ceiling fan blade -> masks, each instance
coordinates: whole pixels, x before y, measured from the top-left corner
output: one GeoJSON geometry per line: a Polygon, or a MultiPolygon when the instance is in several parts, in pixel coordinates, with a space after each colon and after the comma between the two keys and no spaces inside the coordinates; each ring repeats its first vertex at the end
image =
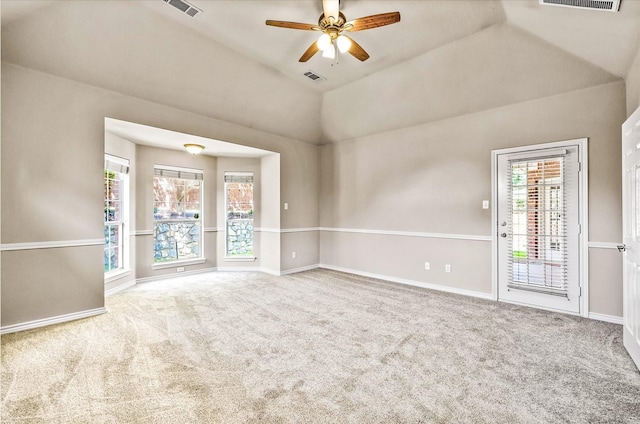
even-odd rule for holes
{"type": "Polygon", "coordinates": [[[317,42],[313,42],[309,48],[305,51],[301,57],[300,56],[299,62],[305,62],[307,61],[314,55],[319,51],[319,49],[317,45],[317,42]]]}
{"type": "Polygon", "coordinates": [[[343,34],[346,37],[351,41],[351,45],[348,51],[350,54],[356,58],[361,61],[365,61],[366,60],[370,57],[368,53],[354,40],[350,37],[347,36],[343,34]]]}
{"type": "Polygon", "coordinates": [[[291,29],[302,30],[321,30],[317,25],[302,23],[284,21],[272,20],[267,20],[265,25],[291,29]]]}
{"type": "Polygon", "coordinates": [[[400,12],[387,12],[389,13],[384,13],[360,18],[344,23],[344,30],[353,32],[358,31],[365,30],[388,25],[396,23],[400,21],[400,12]]]}
{"type": "Polygon", "coordinates": [[[339,0],[322,0],[324,16],[327,18],[331,16],[332,16],[337,20],[339,16],[339,0]]]}

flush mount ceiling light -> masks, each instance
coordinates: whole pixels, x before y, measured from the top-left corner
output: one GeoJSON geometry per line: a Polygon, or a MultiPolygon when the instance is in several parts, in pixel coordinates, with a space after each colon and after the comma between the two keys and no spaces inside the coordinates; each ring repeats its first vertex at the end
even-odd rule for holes
{"type": "Polygon", "coordinates": [[[184,144],[185,149],[190,153],[194,155],[196,155],[200,153],[204,150],[204,146],[197,144],[184,144]]]}
{"type": "Polygon", "coordinates": [[[319,51],[323,52],[322,57],[333,59],[337,57],[338,53],[348,53],[361,61],[367,60],[370,56],[359,44],[342,32],[354,32],[393,24],[400,21],[400,12],[383,13],[347,21],[345,15],[339,11],[339,0],[323,0],[323,13],[320,17],[317,25],[294,22],[271,20],[266,20],[266,25],[299,30],[322,31],[321,37],[307,49],[300,58],[299,62],[305,62],[319,51]]]}

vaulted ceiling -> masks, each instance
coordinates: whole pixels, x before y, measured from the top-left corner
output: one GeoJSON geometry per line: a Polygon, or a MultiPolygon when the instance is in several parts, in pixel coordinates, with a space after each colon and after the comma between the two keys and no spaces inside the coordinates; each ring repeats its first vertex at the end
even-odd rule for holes
{"type": "Polygon", "coordinates": [[[292,30],[265,26],[266,18],[316,24],[322,8],[320,0],[262,0],[224,1],[190,0],[203,12],[193,19],[160,0],[134,1],[2,1],[2,57],[4,61],[246,126],[311,143],[334,142],[618,80],[625,78],[640,45],[640,0],[624,0],[618,13],[539,5],[538,0],[413,0],[405,1],[341,0],[341,10],[349,19],[390,11],[399,11],[403,19],[397,24],[355,33],[351,36],[371,54],[365,63],[348,56],[343,57],[338,65],[317,55],[306,63],[297,62],[301,54],[318,36],[317,32],[292,30]],[[326,79],[314,82],[302,74],[310,69],[326,79]],[[385,118],[391,110],[398,113],[393,122],[385,118]]]}

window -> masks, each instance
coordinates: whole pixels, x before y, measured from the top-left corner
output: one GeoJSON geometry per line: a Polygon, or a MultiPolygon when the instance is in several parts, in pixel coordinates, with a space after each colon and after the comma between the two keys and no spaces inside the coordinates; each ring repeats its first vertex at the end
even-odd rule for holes
{"type": "Polygon", "coordinates": [[[127,220],[127,175],[129,170],[128,161],[123,159],[108,155],[105,155],[104,176],[104,237],[105,241],[104,252],[104,272],[108,276],[126,268],[127,264],[125,243],[127,239],[124,235],[125,233],[125,223],[127,220]]]}
{"type": "Polygon", "coordinates": [[[202,254],[201,240],[202,236],[202,197],[203,175],[202,171],[160,166],[155,166],[154,174],[154,263],[162,263],[201,258],[202,254]]]}
{"type": "Polygon", "coordinates": [[[557,292],[566,293],[566,268],[567,256],[566,245],[567,235],[566,228],[564,190],[565,160],[564,156],[542,159],[530,158],[510,161],[511,179],[510,183],[512,235],[511,245],[513,252],[513,258],[509,264],[513,273],[512,279],[514,283],[557,292]]]}
{"type": "Polygon", "coordinates": [[[224,179],[225,183],[226,225],[226,257],[253,257],[254,253],[254,247],[253,242],[254,238],[253,215],[254,217],[253,188],[253,173],[225,173],[224,179]]]}

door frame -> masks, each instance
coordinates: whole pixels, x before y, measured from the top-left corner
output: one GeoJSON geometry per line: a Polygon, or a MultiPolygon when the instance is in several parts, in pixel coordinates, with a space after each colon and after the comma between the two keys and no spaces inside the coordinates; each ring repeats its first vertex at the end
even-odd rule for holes
{"type": "Polygon", "coordinates": [[[578,146],[579,175],[578,180],[578,217],[580,228],[578,244],[579,251],[578,256],[578,271],[579,285],[581,289],[580,310],[579,315],[585,317],[589,316],[589,285],[588,214],[588,138],[574,139],[493,150],[491,154],[491,201],[493,206],[491,210],[492,276],[492,299],[498,301],[498,263],[499,259],[498,248],[499,235],[498,222],[498,155],[521,153],[545,149],[578,146]]]}

